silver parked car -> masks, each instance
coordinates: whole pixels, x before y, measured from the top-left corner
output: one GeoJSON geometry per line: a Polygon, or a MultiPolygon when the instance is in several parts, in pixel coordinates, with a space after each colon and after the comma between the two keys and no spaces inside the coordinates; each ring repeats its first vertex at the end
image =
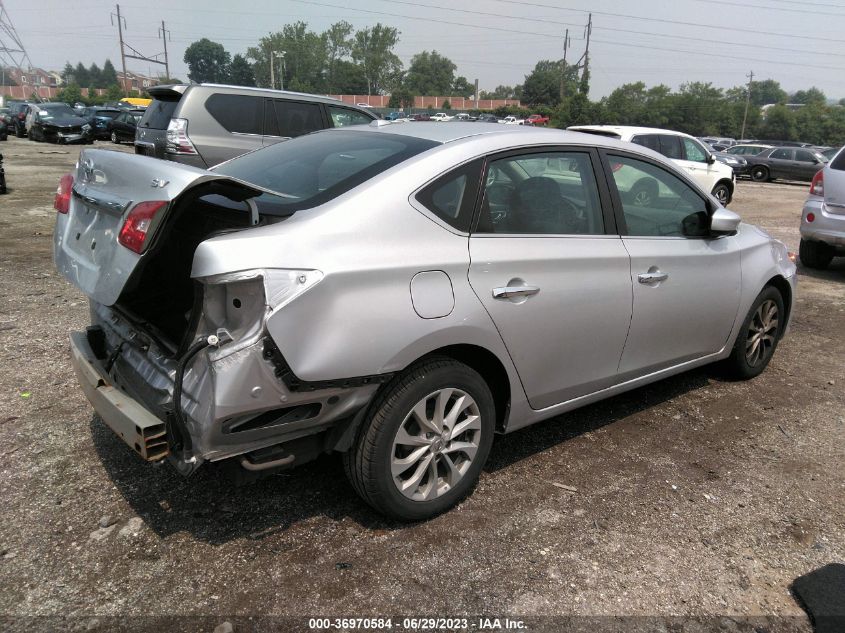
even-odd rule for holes
{"type": "Polygon", "coordinates": [[[207,461],[232,460],[248,471],[268,471],[301,463],[325,452],[342,452],[353,488],[378,511],[406,520],[424,519],[450,508],[472,490],[489,452],[493,437],[700,365],[723,360],[739,377],[752,378],[765,369],[790,320],[796,269],[783,245],[724,208],[665,157],[643,147],[599,136],[522,126],[404,125],[383,122],[322,131],[244,155],[210,170],[108,151],[84,150],[75,174],[63,177],[56,198],[55,262],[60,272],[90,297],[92,326],[71,336],[72,357],[82,388],[103,420],[135,451],[149,460],[166,457],[186,475],[207,461]]]}
{"type": "Polygon", "coordinates": [[[839,150],[823,169],[816,172],[811,183],[809,194],[804,204],[800,229],[801,239],[799,253],[802,264],[809,268],[820,269],[826,268],[836,256],[845,256],[845,151],[839,150]]]}

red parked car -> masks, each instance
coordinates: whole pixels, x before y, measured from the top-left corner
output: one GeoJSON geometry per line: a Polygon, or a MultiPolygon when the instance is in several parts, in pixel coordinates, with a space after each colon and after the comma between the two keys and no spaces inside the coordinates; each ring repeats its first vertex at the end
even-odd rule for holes
{"type": "Polygon", "coordinates": [[[526,119],[525,123],[529,125],[539,125],[543,126],[547,125],[549,121],[549,117],[538,114],[532,114],[526,119]]]}

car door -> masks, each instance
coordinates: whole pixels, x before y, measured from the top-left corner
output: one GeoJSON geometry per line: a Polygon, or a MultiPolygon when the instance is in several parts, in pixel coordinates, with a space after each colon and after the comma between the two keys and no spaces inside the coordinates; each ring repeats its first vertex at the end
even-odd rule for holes
{"type": "Polygon", "coordinates": [[[614,382],[630,320],[632,295],[629,258],[615,229],[606,182],[595,177],[600,168],[598,154],[584,148],[560,148],[498,154],[488,159],[476,226],[469,240],[470,259],[469,282],[493,320],[514,363],[532,408],[541,409],[610,386],[614,382]]]}
{"type": "Polygon", "coordinates": [[[803,149],[795,149],[795,160],[793,164],[794,178],[801,180],[811,180],[817,171],[823,167],[823,163],[815,156],[813,152],[803,149]]]}
{"type": "Polygon", "coordinates": [[[773,178],[789,179],[793,177],[794,149],[788,148],[777,148],[770,153],[768,160],[770,175],[773,178]]]}
{"type": "Polygon", "coordinates": [[[633,292],[633,312],[631,325],[619,367],[619,380],[626,380],[718,352],[726,344],[738,310],[740,295],[740,250],[736,237],[711,238],[708,231],[710,206],[702,193],[670,169],[646,158],[608,151],[606,158],[622,241],[631,258],[631,272],[633,292]],[[656,193],[645,201],[635,193],[644,187],[644,183],[650,183],[649,189],[656,193]]]}
{"type": "Polygon", "coordinates": [[[677,162],[685,168],[687,174],[691,176],[692,180],[708,193],[711,192],[720,176],[716,162],[709,162],[709,153],[703,145],[695,139],[687,137],[677,137],[682,145],[684,155],[684,159],[677,162]]]}

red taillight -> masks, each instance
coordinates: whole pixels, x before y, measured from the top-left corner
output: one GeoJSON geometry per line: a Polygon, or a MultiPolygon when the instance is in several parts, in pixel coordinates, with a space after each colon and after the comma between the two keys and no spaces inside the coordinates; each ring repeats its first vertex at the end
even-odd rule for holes
{"type": "Polygon", "coordinates": [[[137,204],[129,213],[119,234],[118,242],[127,248],[139,254],[143,252],[146,238],[158,211],[167,205],[168,201],[145,201],[137,204]]]}
{"type": "Polygon", "coordinates": [[[815,219],[815,217],[814,213],[810,212],[806,214],[806,220],[808,223],[812,223],[815,219]]]}
{"type": "Polygon", "coordinates": [[[824,170],[822,169],[817,172],[814,176],[811,183],[810,192],[812,195],[823,196],[824,194],[824,170]]]}
{"type": "Polygon", "coordinates": [[[26,116],[25,113],[22,112],[18,114],[18,119],[21,120],[25,120],[26,116]]]}
{"type": "Polygon", "coordinates": [[[56,192],[54,200],[54,207],[56,211],[63,214],[67,214],[69,211],[70,202],[74,180],[73,175],[69,173],[61,177],[56,192]]]}

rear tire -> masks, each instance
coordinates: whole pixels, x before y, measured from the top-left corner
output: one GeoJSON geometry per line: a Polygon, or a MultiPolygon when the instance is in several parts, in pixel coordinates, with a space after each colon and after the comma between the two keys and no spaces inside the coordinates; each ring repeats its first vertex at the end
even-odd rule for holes
{"type": "Polygon", "coordinates": [[[831,262],[834,256],[834,249],[829,245],[822,242],[801,239],[799,247],[799,256],[802,264],[808,268],[815,269],[826,269],[831,262]]]}
{"type": "Polygon", "coordinates": [[[404,521],[416,521],[429,519],[453,507],[472,491],[490,451],[494,430],[495,406],[489,387],[480,375],[470,367],[442,356],[423,361],[409,368],[388,384],[372,404],[351,448],[344,456],[346,475],[359,496],[381,514],[404,521]]]}
{"type": "Polygon", "coordinates": [[[769,169],[763,166],[754,166],[751,171],[751,177],[753,181],[760,182],[767,182],[771,179],[769,169]]]}
{"type": "Polygon", "coordinates": [[[732,375],[743,380],[754,378],[764,371],[775,352],[785,321],[785,313],[783,299],[779,291],[771,286],[767,286],[756,298],[743,322],[730,357],[726,361],[727,368],[732,375]]]}

